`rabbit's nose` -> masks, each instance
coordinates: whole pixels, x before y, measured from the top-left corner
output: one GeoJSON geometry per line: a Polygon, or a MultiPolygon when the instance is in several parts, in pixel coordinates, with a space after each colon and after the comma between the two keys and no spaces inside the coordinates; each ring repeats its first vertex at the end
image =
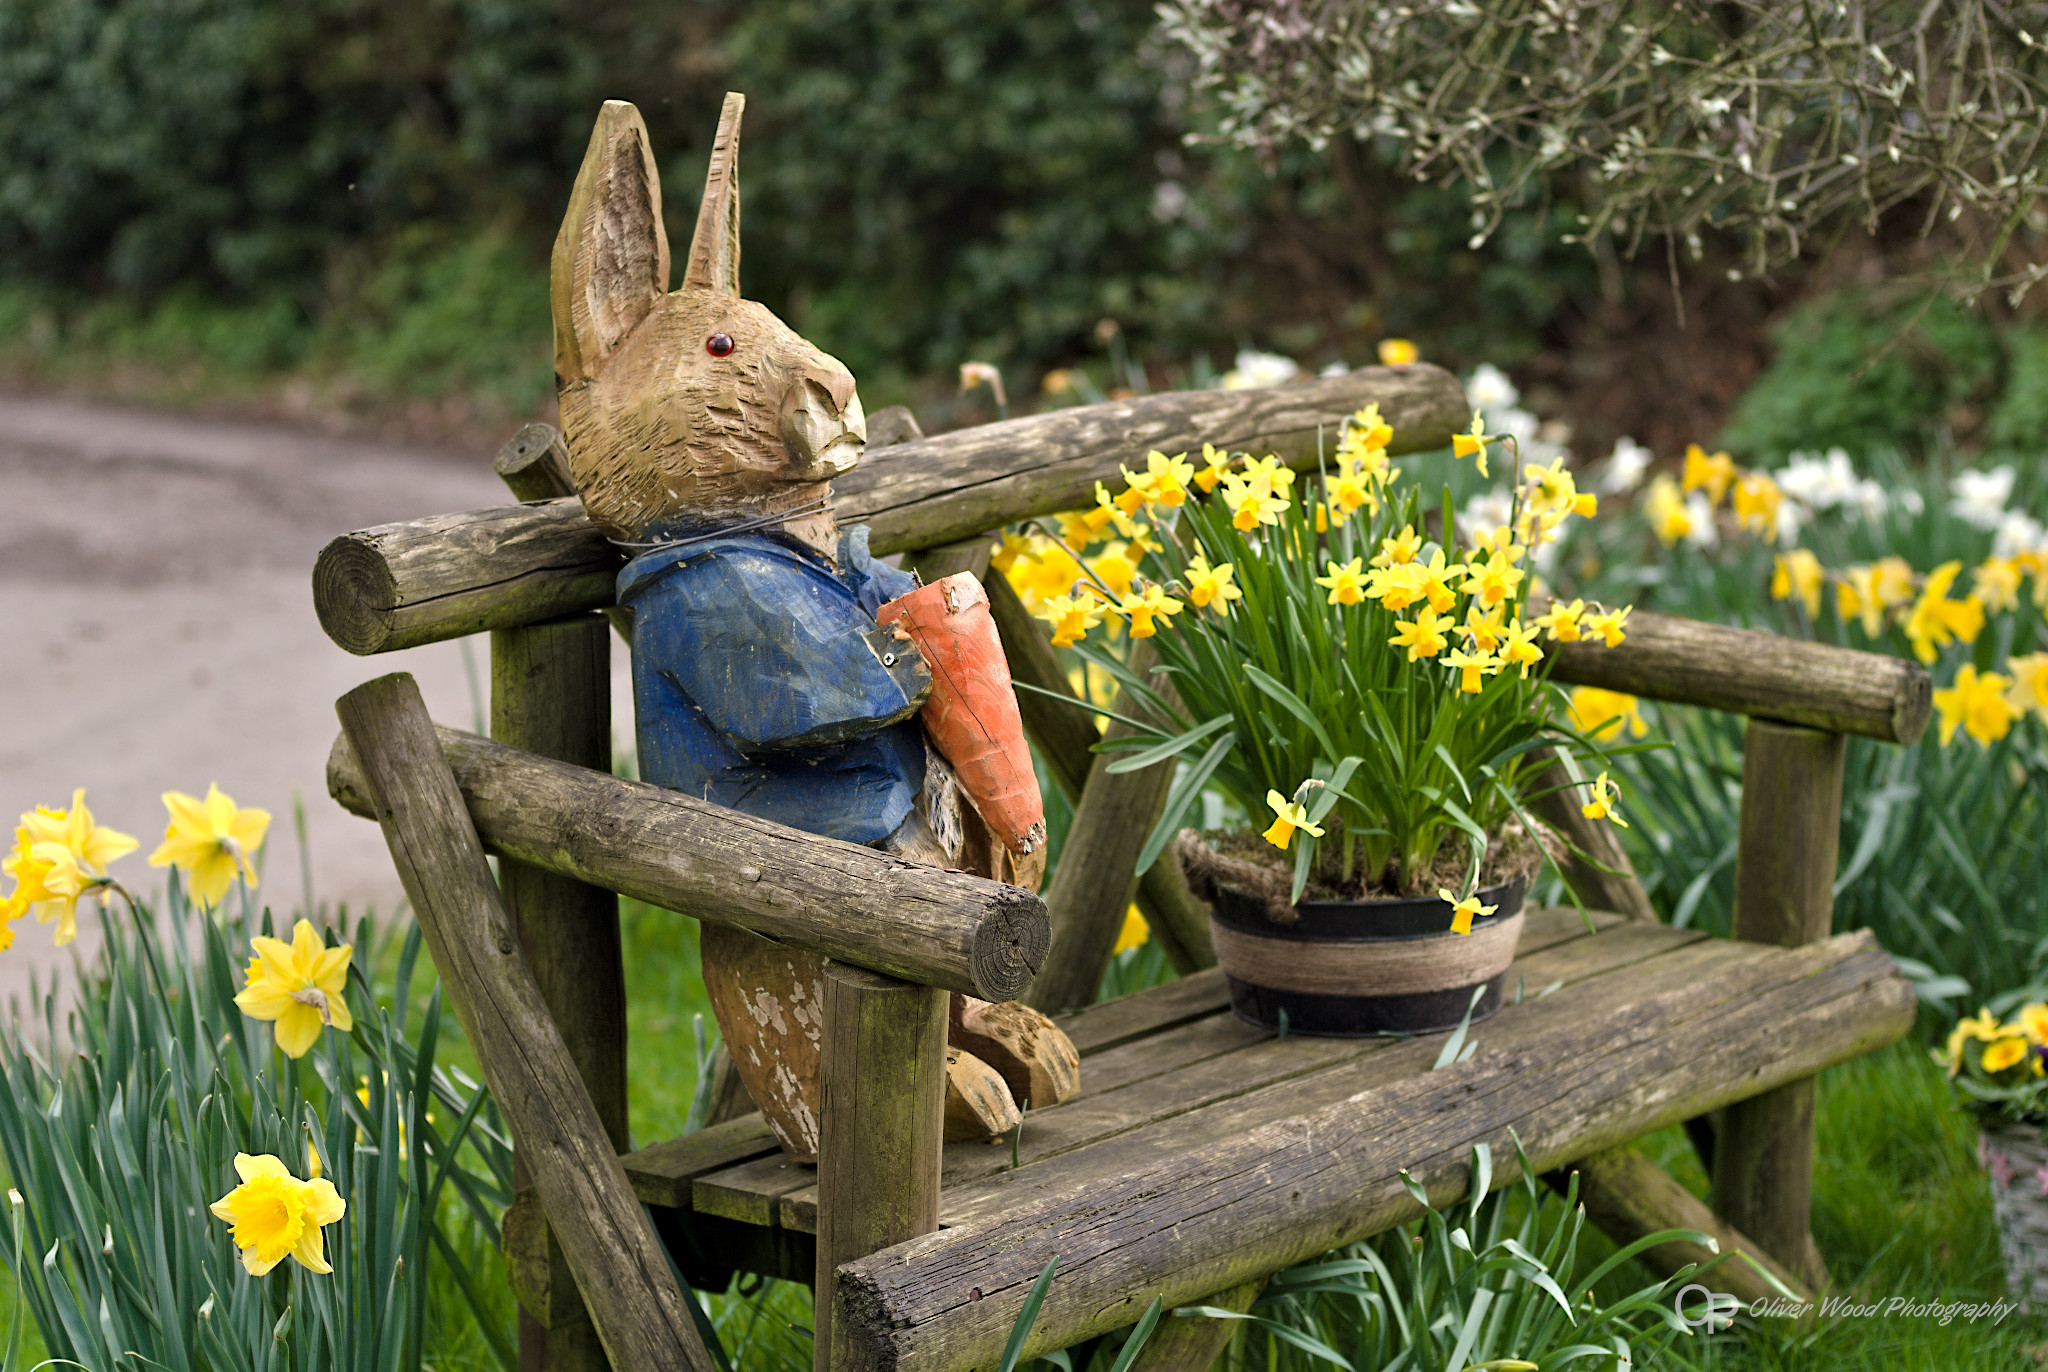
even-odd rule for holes
{"type": "Polygon", "coordinates": [[[825,367],[815,366],[807,369],[807,377],[822,386],[830,396],[836,408],[843,416],[856,396],[856,382],[851,372],[842,366],[834,365],[825,367]]]}

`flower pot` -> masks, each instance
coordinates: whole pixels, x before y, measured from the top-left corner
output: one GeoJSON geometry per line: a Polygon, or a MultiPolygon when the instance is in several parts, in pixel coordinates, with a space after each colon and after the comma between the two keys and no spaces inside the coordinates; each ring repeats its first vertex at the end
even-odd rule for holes
{"type": "Polygon", "coordinates": [[[1521,908],[1529,879],[1520,877],[1478,892],[1482,904],[1499,907],[1493,915],[1475,922],[1469,935],[1450,932],[1452,908],[1439,898],[1299,902],[1295,922],[1282,925],[1269,916],[1270,900],[1224,882],[1214,882],[1211,929],[1219,962],[1226,974],[1235,1013],[1247,1022],[1278,1030],[1315,1036],[1355,1037],[1428,1033],[1453,1028],[1470,1012],[1474,1022],[1490,1017],[1500,1006],[1504,981],[1523,923],[1521,908]]]}
{"type": "Polygon", "coordinates": [[[2029,1305],[2048,1306],[2048,1147],[2038,1126],[2002,1125],[1986,1129],[1980,1137],[1979,1158],[1988,1175],[2008,1295],[2029,1305]]]}

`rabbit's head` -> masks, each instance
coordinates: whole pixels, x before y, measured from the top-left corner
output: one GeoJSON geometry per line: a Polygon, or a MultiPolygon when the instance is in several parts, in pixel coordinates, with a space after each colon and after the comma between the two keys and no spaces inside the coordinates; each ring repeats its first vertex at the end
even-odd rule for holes
{"type": "MultiPolygon", "coordinates": [[[[815,502],[861,457],[867,432],[853,377],[841,363],[805,341],[766,307],[739,297],[740,206],[736,169],[743,95],[726,95],[682,285],[668,292],[670,262],[658,178],[645,125],[633,104],[607,101],[596,124],[553,252],[551,289],[556,377],[571,473],[592,520],[610,536],[625,540],[776,513],[815,502]]],[[[829,552],[836,535],[828,509],[788,521],[789,531],[829,552]]]]}

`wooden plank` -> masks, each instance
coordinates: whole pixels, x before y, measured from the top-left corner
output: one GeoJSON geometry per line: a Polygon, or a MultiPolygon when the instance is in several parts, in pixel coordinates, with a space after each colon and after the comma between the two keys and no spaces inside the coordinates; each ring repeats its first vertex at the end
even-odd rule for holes
{"type": "MultiPolygon", "coordinates": [[[[1688,1265],[1705,1265],[1721,1253],[1734,1253],[1705,1279],[1715,1291],[1736,1295],[1744,1304],[1781,1297],[1757,1271],[1758,1266],[1801,1298],[1811,1298],[1798,1277],[1769,1256],[1762,1246],[1716,1216],[1710,1208],[1634,1146],[1623,1145],[1580,1160],[1569,1170],[1578,1174],[1578,1199],[1589,1219],[1620,1247],[1664,1229],[1691,1229],[1711,1236],[1717,1242],[1714,1250],[1688,1242],[1665,1243],[1645,1251],[1637,1259],[1661,1276],[1671,1276],[1688,1265]]],[[[1560,1194],[1567,1194],[1567,1179],[1558,1172],[1546,1177],[1560,1194]]]]}
{"type": "Polygon", "coordinates": [[[1089,1056],[1160,1031],[1168,1027],[1227,1009],[1230,1000],[1222,970],[1212,968],[1158,987],[1103,1002],[1057,1020],[1084,1059],[1084,1075],[1089,1056]]]}
{"type": "MultiPolygon", "coordinates": [[[[1375,401],[1395,430],[1390,452],[1440,448],[1468,418],[1463,392],[1450,373],[1422,363],[1405,369],[1368,368],[1340,377],[1263,390],[1180,392],[1061,410],[889,445],[834,482],[834,504],[840,524],[869,523],[877,556],[955,542],[1016,521],[1093,504],[1093,482],[1120,483],[1119,464],[1141,464],[1147,449],[1196,450],[1204,442],[1276,452],[1295,467],[1314,465],[1318,425],[1330,449],[1345,415],[1375,401]]],[[[313,575],[316,612],[333,642],[356,654],[383,652],[610,605],[622,556],[591,524],[578,499],[478,510],[356,531],[333,540],[319,555],[313,575]]]]}
{"type": "Polygon", "coordinates": [[[374,679],[339,699],[336,710],[359,760],[395,865],[472,1049],[520,1150],[526,1152],[543,1209],[612,1364],[622,1370],[677,1366],[708,1372],[714,1368],[652,1226],[637,1199],[528,966],[416,685],[409,674],[374,679]]]}
{"type": "MultiPolygon", "coordinates": [[[[528,965],[615,1151],[630,1149],[627,1113],[625,990],[616,895],[511,859],[499,866],[499,888],[528,965]]],[[[589,615],[493,633],[491,645],[491,733],[497,741],[579,766],[609,768],[611,747],[608,628],[598,615],[589,615]]],[[[542,1308],[522,1303],[517,1324],[523,1364],[550,1372],[606,1372],[610,1364],[572,1282],[552,1280],[553,1272],[568,1272],[557,1241],[536,1213],[535,1233],[525,1236],[525,1252],[546,1249],[547,1298],[542,1308]]],[[[514,1186],[524,1190],[533,1182],[523,1151],[515,1150],[514,1186]]]]}
{"type": "MultiPolygon", "coordinates": [[[[1746,731],[1733,930],[1737,939],[1785,947],[1814,944],[1828,937],[1831,925],[1846,748],[1843,735],[1754,719],[1746,731]]],[[[1733,1105],[1720,1116],[1713,1147],[1714,1204],[1717,1212],[1817,1290],[1829,1284],[1826,1269],[1810,1234],[1815,1083],[1809,1078],[1733,1105]]]]}
{"type": "MultiPolygon", "coordinates": [[[[474,823],[489,851],[701,919],[733,925],[833,959],[927,985],[998,1001],[1013,999],[1027,986],[1047,947],[1046,907],[1035,894],[968,874],[911,864],[873,849],[804,833],[672,790],[534,756],[457,730],[437,731],[474,823]]],[[[373,813],[359,766],[344,737],[329,757],[329,794],[355,814],[373,813]]]]}
{"type": "MultiPolygon", "coordinates": [[[[815,1192],[816,1167],[791,1161],[777,1152],[697,1177],[691,1187],[691,1206],[695,1211],[757,1225],[771,1226],[779,1224],[779,1201],[785,1195],[800,1190],[815,1192]]],[[[815,1230],[815,1200],[806,1209],[806,1233],[815,1230]]]]}
{"type": "MultiPolygon", "coordinates": [[[[1137,859],[1164,806],[1178,764],[1172,759],[1138,771],[1111,774],[1107,769],[1127,754],[1106,752],[1094,755],[1046,896],[1052,943],[1025,1000],[1051,1014],[1094,1002],[1138,881],[1137,859]]],[[[1157,655],[1153,643],[1144,640],[1132,649],[1127,665],[1135,677],[1149,678],[1157,655]]],[[[1105,731],[1104,741],[1129,737],[1135,730],[1118,720],[1105,731]]],[[[1142,714],[1126,692],[1117,693],[1114,712],[1142,714]]]]}
{"type": "Polygon", "coordinates": [[[658,1143],[625,1155],[621,1161],[637,1196],[647,1205],[687,1209],[691,1203],[691,1185],[696,1178],[776,1151],[775,1137],[758,1111],[747,1115],[658,1143]]]}
{"type": "MultiPolygon", "coordinates": [[[[915,1370],[988,1365],[1000,1354],[1035,1274],[1055,1252],[1062,1262],[1022,1354],[1027,1358],[1130,1323],[1154,1295],[1173,1306],[1283,1267],[1416,1216],[1420,1208],[1400,1182],[1405,1169],[1440,1206],[1466,1193],[1471,1143],[1486,1140],[1497,1158],[1512,1158],[1511,1128],[1541,1170],[1870,1050],[1907,1032],[1914,1015],[1914,993],[1866,931],[1808,948],[1747,957],[1740,948],[1702,944],[1660,960],[1684,978],[1608,1007],[1555,996],[1518,1008],[1519,1035],[1481,1035],[1475,1058],[1439,1072],[1422,1072],[1244,1132],[1190,1134],[1200,1145],[1164,1152],[1126,1173],[879,1253],[843,1269],[842,1330],[859,1352],[855,1366],[915,1370]]],[[[1394,1051],[1419,1057],[1432,1046],[1424,1040],[1394,1051]]]]}
{"type": "MultiPolygon", "coordinates": [[[[1184,1148],[1186,1140],[1222,1137],[1301,1115],[1368,1090],[1429,1071],[1440,1051],[1443,1034],[1411,1040],[1375,1040],[1369,1050],[1327,1060],[1316,1070],[1270,1081],[1250,1091],[1222,1097],[1189,1112],[1169,1115],[1072,1151],[1056,1153],[1014,1171],[994,1173],[944,1192],[941,1221],[954,1226],[976,1223],[1012,1209],[1144,1166],[1163,1149],[1184,1148]]],[[[1573,1015],[1596,1019],[1644,988],[1679,985],[1712,969],[1722,976],[1770,956],[1760,951],[1704,939],[1667,947],[1653,958],[1620,960],[1575,985],[1569,993],[1504,1008],[1499,1016],[1472,1031],[1489,1047],[1509,1046],[1538,1031],[1565,1004],[1573,1015]]]]}
{"type": "MultiPolygon", "coordinates": [[[[1253,1096],[1285,1102],[1308,1099],[1317,1085],[1349,1094],[1356,1078],[1331,1071],[1412,1041],[1399,1039],[1278,1038],[1254,1030],[1248,1043],[1232,1017],[1201,1020],[1102,1054],[1116,1068],[1141,1064],[1146,1053],[1155,1054],[1162,1067],[1154,1073],[1130,1072],[1129,1083],[1028,1116],[1016,1149],[1019,1170],[1012,1170],[1010,1147],[949,1147],[945,1158],[943,1212],[946,1223],[957,1223],[961,1206],[987,1199],[983,1192],[963,1197],[961,1188],[991,1177],[1034,1186],[1043,1174],[1030,1167],[1085,1149],[1094,1152],[1116,1136],[1163,1126],[1172,1129],[1222,1103],[1253,1096]]],[[[1633,924],[1600,938],[1568,941],[1518,961],[1509,971],[1509,985],[1524,977],[1532,995],[1554,981],[1573,982],[1614,972],[1706,940],[1702,932],[1633,924]]],[[[814,1197],[808,1189],[790,1188],[780,1192],[780,1223],[800,1229],[814,1224],[814,1197]]],[[[1188,1126],[1192,1136],[1206,1137],[1219,1125],[1188,1126]]],[[[1432,1056],[1443,1035],[1425,1037],[1432,1056]]]]}
{"type": "Polygon", "coordinates": [[[945,1091],[945,1058],[949,994],[834,963],[825,969],[817,1258],[815,1273],[814,1369],[824,1372],[846,1364],[832,1334],[837,1269],[842,1264],[937,1229],[945,1091]]]}
{"type": "Polygon", "coordinates": [[[1554,680],[1626,693],[1649,699],[1701,706],[1905,744],[1917,742],[1931,715],[1931,683],[1924,669],[1910,660],[1638,610],[1627,621],[1625,643],[1609,649],[1592,638],[1549,648],[1554,680]]]}

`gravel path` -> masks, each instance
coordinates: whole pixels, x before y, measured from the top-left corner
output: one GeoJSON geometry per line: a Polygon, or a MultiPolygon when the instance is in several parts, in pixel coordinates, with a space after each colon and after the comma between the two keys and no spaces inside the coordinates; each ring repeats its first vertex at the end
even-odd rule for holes
{"type": "MultiPolygon", "coordinates": [[[[136,835],[144,847],[113,870],[141,891],[161,890],[161,874],[144,865],[166,822],[159,794],[169,788],[200,794],[215,780],[240,803],[273,811],[263,892],[282,913],[302,906],[301,849],[291,823],[294,792],[303,795],[316,899],[389,910],[399,891],[376,828],[337,809],[324,793],[324,760],[338,729],[331,702],[354,684],[387,670],[414,672],[437,719],[473,728],[479,709],[460,644],[442,644],[369,659],[353,658],[328,642],[312,613],[308,578],[319,548],[338,532],[506,500],[485,454],[396,447],[278,426],[218,422],[65,400],[0,396],[0,782],[0,821],[38,803],[61,805],[81,785],[99,821],[136,835]]],[[[31,970],[68,966],[46,929],[22,920],[13,949],[0,954],[0,1004],[27,985],[31,970]]],[[[615,735],[631,738],[623,650],[615,643],[615,735]]],[[[471,643],[479,690],[487,689],[487,645],[471,643]]]]}

